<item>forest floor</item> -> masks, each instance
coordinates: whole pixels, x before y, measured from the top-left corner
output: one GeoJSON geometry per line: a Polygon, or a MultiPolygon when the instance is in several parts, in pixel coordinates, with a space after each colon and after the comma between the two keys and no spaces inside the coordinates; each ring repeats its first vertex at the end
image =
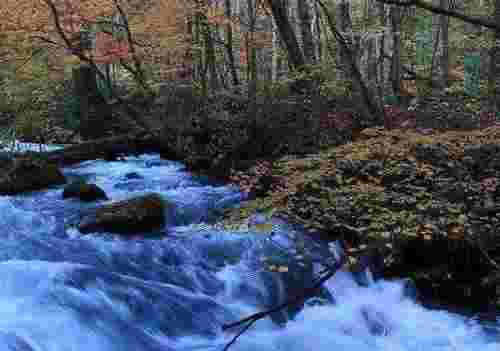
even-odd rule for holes
{"type": "Polygon", "coordinates": [[[313,235],[328,240],[343,239],[351,251],[360,253],[374,247],[381,248],[385,259],[383,275],[387,277],[401,276],[414,278],[424,298],[462,305],[483,307],[491,303],[500,305],[500,268],[496,262],[500,262],[500,126],[494,126],[482,130],[437,132],[428,130],[424,133],[413,130],[373,128],[363,130],[355,141],[302,157],[284,157],[272,162],[263,160],[246,172],[236,172],[232,179],[250,193],[257,190],[258,196],[226,214],[227,227],[235,228],[256,213],[283,217],[293,223],[298,223],[313,235]]]}

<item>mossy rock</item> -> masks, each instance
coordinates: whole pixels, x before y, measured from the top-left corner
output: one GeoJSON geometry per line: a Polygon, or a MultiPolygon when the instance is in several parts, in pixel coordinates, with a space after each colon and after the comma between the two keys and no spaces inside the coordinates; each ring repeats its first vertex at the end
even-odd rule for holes
{"type": "Polygon", "coordinates": [[[5,169],[3,174],[0,177],[0,195],[13,195],[29,191],[41,190],[49,187],[66,183],[66,179],[55,163],[48,162],[44,160],[27,157],[14,160],[10,166],[5,169]]]}
{"type": "Polygon", "coordinates": [[[150,232],[160,230],[167,224],[166,209],[171,206],[168,202],[164,201],[160,195],[152,193],[139,197],[114,203],[100,207],[82,215],[78,227],[79,231],[85,234],[90,233],[105,232],[121,234],[133,234],[142,232],[150,232]]]}

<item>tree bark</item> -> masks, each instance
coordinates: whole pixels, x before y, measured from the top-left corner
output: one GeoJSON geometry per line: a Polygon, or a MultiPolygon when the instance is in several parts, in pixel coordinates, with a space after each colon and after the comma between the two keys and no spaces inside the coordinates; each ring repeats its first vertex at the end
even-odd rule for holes
{"type": "MultiPolygon", "coordinates": [[[[342,2],[337,3],[336,8],[335,17],[336,15],[336,22],[335,22],[337,30],[346,38],[348,34],[352,39],[352,30],[351,11],[350,9],[351,3],[345,0],[340,1],[342,2]]],[[[348,58],[344,48],[340,47],[337,47],[336,54],[337,78],[340,81],[348,79],[351,76],[350,71],[349,58],[348,58]]]]}
{"type": "MultiPolygon", "coordinates": [[[[440,89],[444,89],[448,84],[449,59],[448,48],[449,47],[448,40],[448,30],[449,18],[444,15],[433,15],[433,42],[436,43],[436,49],[435,54],[433,51],[433,58],[436,57],[431,68],[432,75],[431,73],[433,87],[440,89]]],[[[447,9],[449,8],[448,0],[433,0],[434,5],[447,9]]]]}
{"type": "Polygon", "coordinates": [[[279,0],[268,0],[271,7],[272,14],[278,29],[280,36],[286,47],[288,55],[288,59],[293,68],[298,69],[302,68],[306,63],[304,55],[300,47],[292,25],[289,20],[287,14],[286,9],[284,6],[283,1],[279,0]]]}
{"type": "Polygon", "coordinates": [[[391,24],[393,39],[394,47],[393,45],[394,50],[392,55],[391,66],[391,80],[393,93],[398,96],[400,92],[401,72],[401,16],[401,10],[398,6],[393,6],[391,10],[391,24]]]}
{"type": "MultiPolygon", "coordinates": [[[[491,51],[490,75],[490,79],[489,84],[494,87],[493,95],[492,99],[494,108],[496,113],[500,113],[500,29],[495,30],[495,44],[491,51]]],[[[496,0],[495,3],[494,21],[496,22],[497,26],[500,26],[500,0],[496,0]]]]}
{"type": "Polygon", "coordinates": [[[210,74],[209,81],[210,88],[212,92],[218,91],[219,85],[219,81],[217,73],[216,64],[215,47],[214,43],[212,30],[208,24],[204,29],[205,42],[206,48],[206,64],[208,68],[210,74]]]}
{"type": "Polygon", "coordinates": [[[310,6],[309,0],[297,0],[297,7],[302,37],[303,52],[306,63],[311,64],[316,63],[316,52],[315,48],[313,32],[312,33],[313,19],[312,10],[310,6]]]}
{"type": "Polygon", "coordinates": [[[361,121],[362,126],[370,126],[383,124],[384,119],[384,113],[378,108],[377,104],[373,101],[373,97],[365,83],[357,65],[354,53],[349,45],[345,40],[345,39],[339,32],[336,27],[333,17],[324,3],[320,0],[316,0],[324,12],[330,29],[338,42],[346,53],[349,60],[350,68],[354,82],[359,85],[361,94],[362,104],[360,104],[360,110],[363,120],[361,121]]]}
{"type": "Polygon", "coordinates": [[[226,51],[228,58],[232,80],[233,86],[239,86],[239,79],[236,67],[235,59],[233,51],[234,40],[233,39],[233,33],[231,19],[232,21],[232,7],[231,0],[225,0],[225,15],[229,20],[226,26],[226,41],[225,45],[226,51]]]}

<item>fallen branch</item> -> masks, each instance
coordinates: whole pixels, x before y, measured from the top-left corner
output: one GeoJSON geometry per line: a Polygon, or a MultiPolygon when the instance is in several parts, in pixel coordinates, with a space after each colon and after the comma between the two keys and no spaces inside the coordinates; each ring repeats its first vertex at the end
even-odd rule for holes
{"type": "Polygon", "coordinates": [[[253,314],[238,321],[233,323],[223,325],[222,328],[223,331],[248,323],[241,331],[237,333],[229,343],[225,347],[222,351],[227,351],[231,345],[233,345],[242,334],[246,331],[258,320],[266,317],[285,308],[299,303],[304,301],[308,298],[313,297],[325,282],[331,278],[344,264],[347,261],[345,256],[344,259],[336,263],[335,267],[328,267],[320,273],[320,277],[314,280],[312,286],[304,289],[302,293],[291,298],[279,305],[270,309],[253,314]],[[325,274],[321,277],[324,272],[325,274]]]}
{"type": "Polygon", "coordinates": [[[94,160],[100,158],[110,158],[124,155],[137,154],[151,152],[160,152],[168,155],[174,159],[181,159],[183,155],[176,155],[176,151],[167,144],[166,137],[161,137],[160,130],[155,130],[144,132],[127,134],[113,137],[103,138],[69,146],[59,150],[39,153],[40,156],[61,166],[66,166],[89,160],[94,160]]]}
{"type": "Polygon", "coordinates": [[[254,322],[257,320],[264,318],[289,306],[303,301],[310,297],[313,297],[320,287],[325,282],[333,276],[337,272],[329,269],[327,274],[321,278],[311,287],[304,289],[302,294],[296,296],[273,308],[253,314],[238,321],[233,323],[223,325],[222,328],[224,331],[238,326],[248,322],[254,322]]]}

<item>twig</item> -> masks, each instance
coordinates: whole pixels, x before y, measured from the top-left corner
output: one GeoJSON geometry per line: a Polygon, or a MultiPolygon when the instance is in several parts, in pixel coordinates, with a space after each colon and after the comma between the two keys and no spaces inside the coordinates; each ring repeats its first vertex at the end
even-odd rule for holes
{"type": "MultiPolygon", "coordinates": [[[[255,313],[236,322],[228,324],[223,325],[222,328],[224,331],[231,328],[241,325],[247,322],[254,321],[261,319],[271,314],[279,311],[284,308],[302,301],[311,296],[320,288],[322,284],[333,276],[336,272],[336,270],[328,269],[328,273],[321,278],[317,279],[316,283],[312,286],[303,290],[302,294],[293,297],[289,299],[283,303],[277,306],[267,310],[255,313]]],[[[337,269],[344,263],[340,264],[339,262],[337,269]]]]}
{"type": "Polygon", "coordinates": [[[487,252],[482,245],[482,244],[478,238],[476,241],[476,242],[479,249],[485,258],[486,258],[490,265],[491,265],[500,271],[500,265],[494,260],[491,257],[487,252]]]}
{"type": "Polygon", "coordinates": [[[227,351],[231,345],[233,345],[241,335],[249,329],[258,319],[256,319],[249,321],[249,322],[241,331],[237,333],[229,343],[224,347],[223,351],[227,351]]]}

